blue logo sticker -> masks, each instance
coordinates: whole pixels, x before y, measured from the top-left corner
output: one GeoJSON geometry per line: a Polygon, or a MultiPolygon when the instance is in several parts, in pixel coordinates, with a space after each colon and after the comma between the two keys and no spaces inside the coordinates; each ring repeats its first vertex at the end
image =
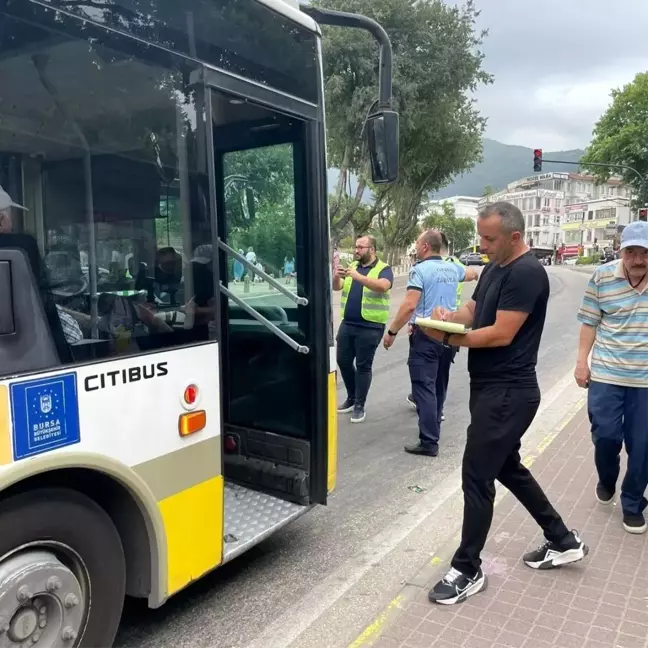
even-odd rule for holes
{"type": "Polygon", "coordinates": [[[13,419],[14,460],[19,460],[80,442],[80,432],[76,373],[70,373],[51,378],[19,382],[11,385],[11,403],[13,419]]]}

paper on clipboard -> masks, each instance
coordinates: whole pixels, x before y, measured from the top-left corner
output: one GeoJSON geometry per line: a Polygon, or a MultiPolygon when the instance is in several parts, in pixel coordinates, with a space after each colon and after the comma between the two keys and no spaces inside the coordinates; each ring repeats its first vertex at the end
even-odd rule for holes
{"type": "Polygon", "coordinates": [[[463,324],[453,322],[449,322],[427,318],[416,317],[415,321],[415,325],[426,328],[431,328],[453,334],[465,334],[468,330],[466,326],[463,324]]]}

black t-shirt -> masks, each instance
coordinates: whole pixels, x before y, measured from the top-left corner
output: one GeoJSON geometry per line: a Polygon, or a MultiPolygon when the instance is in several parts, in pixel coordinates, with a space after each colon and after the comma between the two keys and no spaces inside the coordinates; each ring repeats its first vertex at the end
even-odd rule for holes
{"type": "Polygon", "coordinates": [[[473,349],[469,350],[468,367],[472,384],[503,384],[520,387],[537,386],[536,368],[538,351],[545,321],[550,290],[549,279],[545,269],[529,251],[505,267],[490,264],[484,269],[474,293],[473,298],[476,303],[473,324],[474,329],[483,328],[495,324],[497,310],[525,312],[529,315],[509,346],[502,347],[473,349]]]}

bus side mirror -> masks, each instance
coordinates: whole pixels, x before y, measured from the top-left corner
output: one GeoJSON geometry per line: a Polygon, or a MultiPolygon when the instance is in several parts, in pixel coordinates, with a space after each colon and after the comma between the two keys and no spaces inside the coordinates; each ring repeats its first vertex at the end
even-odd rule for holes
{"type": "Polygon", "coordinates": [[[399,155],[399,116],[397,112],[389,110],[383,110],[369,116],[367,120],[367,135],[372,174],[372,180],[374,184],[386,184],[394,182],[398,179],[399,155]]]}

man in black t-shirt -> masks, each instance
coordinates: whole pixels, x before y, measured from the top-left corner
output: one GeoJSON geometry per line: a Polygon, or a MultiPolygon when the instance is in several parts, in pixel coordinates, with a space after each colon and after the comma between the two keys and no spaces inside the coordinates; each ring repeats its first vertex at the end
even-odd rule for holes
{"type": "Polygon", "coordinates": [[[539,408],[541,396],[536,375],[537,356],[545,320],[550,289],[547,273],[524,242],[524,220],[520,210],[510,203],[498,202],[487,206],[479,215],[478,224],[482,251],[492,260],[482,273],[472,299],[455,312],[436,309],[431,317],[464,324],[473,328],[464,335],[451,335],[425,328],[426,333],[448,346],[467,347],[470,379],[470,422],[462,467],[462,483],[464,494],[464,514],[461,545],[453,557],[451,570],[428,594],[432,602],[448,605],[461,602],[485,589],[488,581],[482,570],[480,555],[485,544],[492,520],[496,480],[508,488],[527,509],[544,531],[546,544],[522,557],[525,564],[533,569],[549,569],[581,560],[589,551],[574,530],[570,532],[520,458],[521,439],[531,424],[539,408]]]}

